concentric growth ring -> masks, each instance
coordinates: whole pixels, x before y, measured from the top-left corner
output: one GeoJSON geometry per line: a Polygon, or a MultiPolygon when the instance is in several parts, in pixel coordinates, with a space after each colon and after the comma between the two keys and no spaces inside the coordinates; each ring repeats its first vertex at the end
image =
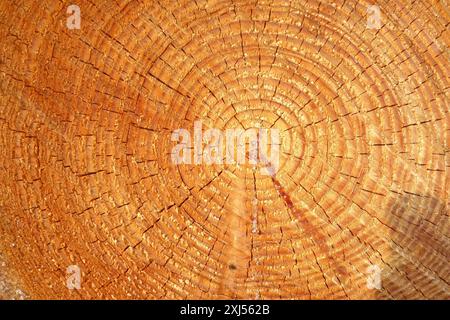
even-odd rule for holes
{"type": "MultiPolygon", "coordinates": [[[[448,13],[441,1],[355,1],[351,0],[235,1],[89,1],[79,1],[81,28],[68,28],[67,2],[44,5],[38,0],[15,4],[2,0],[0,34],[2,41],[0,63],[0,181],[3,192],[0,198],[1,256],[5,287],[0,296],[42,298],[119,298],[264,299],[449,298],[449,236],[448,41],[448,13]],[[227,130],[257,131],[259,149],[263,130],[279,133],[279,142],[271,135],[267,152],[279,149],[277,168],[259,152],[257,163],[251,163],[251,142],[244,139],[245,161],[204,163],[203,148],[196,164],[195,130],[200,123],[203,137],[211,128],[225,137],[227,130]],[[175,136],[189,135],[189,162],[174,163],[175,136]],[[71,289],[68,281],[78,274],[72,270],[79,270],[78,286],[71,289]]],[[[231,153],[240,152],[236,144],[231,153]]]]}

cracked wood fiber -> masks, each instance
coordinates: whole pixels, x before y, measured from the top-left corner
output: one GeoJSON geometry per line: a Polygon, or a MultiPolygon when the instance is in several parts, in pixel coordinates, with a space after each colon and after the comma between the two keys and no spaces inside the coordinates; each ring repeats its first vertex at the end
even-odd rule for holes
{"type": "Polygon", "coordinates": [[[411,299],[450,298],[449,237],[449,51],[449,11],[447,1],[382,0],[378,1],[260,0],[203,0],[75,1],[81,10],[81,30],[66,28],[67,8],[72,1],[1,0],[0,13],[0,298],[13,298],[280,299],[411,299]],[[281,131],[280,167],[275,175],[263,175],[251,165],[176,165],[171,162],[172,132],[180,127],[192,131],[195,120],[202,120],[204,128],[275,128],[281,131]],[[381,8],[381,29],[367,29],[367,6],[375,4],[381,8]],[[81,269],[81,289],[67,289],[67,268],[73,264],[81,269]],[[367,287],[368,268],[375,265],[381,269],[381,289],[367,287]]]}

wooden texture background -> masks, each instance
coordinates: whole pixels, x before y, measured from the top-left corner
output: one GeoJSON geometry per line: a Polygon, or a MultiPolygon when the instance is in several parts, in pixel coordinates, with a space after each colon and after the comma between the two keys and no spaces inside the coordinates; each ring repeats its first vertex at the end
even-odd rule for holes
{"type": "Polygon", "coordinates": [[[200,0],[78,1],[1,0],[0,11],[0,298],[163,299],[422,299],[450,297],[449,229],[449,7],[447,1],[425,0],[336,1],[300,0],[200,0]],[[263,176],[250,165],[174,165],[170,159],[172,131],[178,128],[192,129],[195,120],[201,120],[205,127],[218,129],[268,127],[281,130],[280,169],[274,177],[263,176]],[[67,29],[67,7],[75,3],[81,8],[81,29],[67,29]],[[381,8],[381,29],[367,29],[367,6],[375,4],[381,8]],[[67,266],[78,265],[82,274],[80,290],[67,289],[67,266]],[[367,288],[368,268],[375,265],[381,269],[382,288],[367,288]]]}

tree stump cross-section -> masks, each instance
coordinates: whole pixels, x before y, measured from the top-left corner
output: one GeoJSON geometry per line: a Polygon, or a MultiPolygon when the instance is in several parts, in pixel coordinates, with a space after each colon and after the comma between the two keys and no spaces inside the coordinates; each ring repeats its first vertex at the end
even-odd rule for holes
{"type": "MultiPolygon", "coordinates": [[[[19,1],[0,1],[0,280],[0,299],[450,299],[450,261],[449,190],[450,179],[449,80],[449,9],[447,0],[386,0],[372,1],[340,0],[237,0],[19,1]],[[227,130],[258,131],[258,142],[263,129],[278,130],[280,143],[268,145],[272,151],[279,146],[277,169],[268,158],[252,163],[250,150],[241,163],[222,161],[206,163],[194,145],[196,124],[201,123],[203,138],[208,130],[225,135],[227,130]],[[189,162],[173,162],[174,132],[190,134],[189,162]]],[[[244,141],[246,151],[252,146],[244,141]]]]}

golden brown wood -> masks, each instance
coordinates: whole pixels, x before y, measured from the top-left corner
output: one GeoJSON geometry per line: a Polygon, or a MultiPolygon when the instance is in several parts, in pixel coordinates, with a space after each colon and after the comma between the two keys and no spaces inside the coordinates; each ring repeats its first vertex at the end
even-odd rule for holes
{"type": "Polygon", "coordinates": [[[1,0],[0,11],[0,298],[18,298],[277,299],[409,299],[450,298],[449,229],[449,13],[447,0],[385,0],[375,2],[381,8],[381,29],[367,29],[367,7],[374,1],[326,0],[214,0],[76,1],[81,10],[81,28],[70,30],[66,25],[68,1],[1,0]],[[174,165],[171,161],[171,131],[182,127],[192,131],[194,120],[201,120],[206,128],[235,128],[272,127],[282,130],[281,166],[275,177],[265,176],[250,165],[174,165]],[[69,265],[78,265],[82,273],[80,290],[69,290],[66,285],[69,265]],[[380,291],[367,286],[369,266],[380,266],[382,285],[380,291]]]}

